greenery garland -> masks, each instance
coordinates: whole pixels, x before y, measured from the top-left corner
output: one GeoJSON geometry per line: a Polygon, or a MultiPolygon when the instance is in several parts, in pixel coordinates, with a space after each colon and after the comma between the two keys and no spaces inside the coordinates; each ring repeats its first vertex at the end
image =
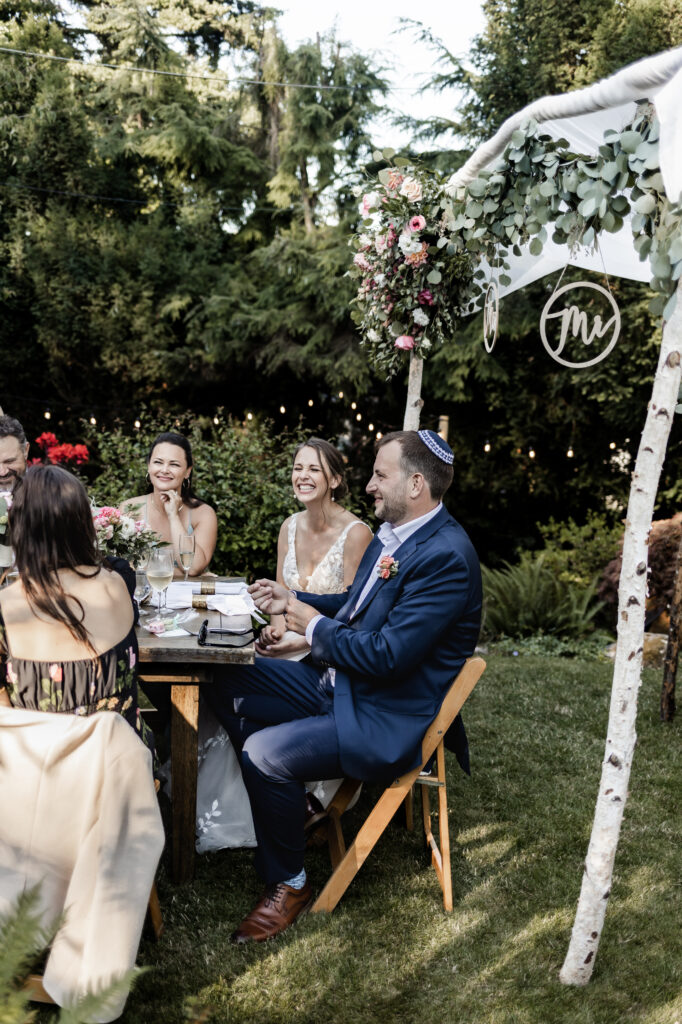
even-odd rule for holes
{"type": "MultiPolygon", "coordinates": [[[[430,334],[441,343],[453,334],[457,321],[480,305],[487,282],[480,260],[499,269],[499,284],[510,285],[508,254],[521,255],[521,245],[527,245],[532,256],[540,256],[551,229],[553,241],[570,247],[594,245],[600,232],[618,232],[630,214],[635,248],[641,260],[649,259],[652,272],[650,310],[668,320],[675,306],[677,281],[682,273],[682,204],[671,202],[665,192],[659,165],[659,125],[651,103],[640,103],[634,120],[622,131],[607,130],[597,155],[589,159],[569,152],[569,142],[540,133],[537,123],[530,119],[514,132],[506,149],[496,164],[450,196],[445,182],[435,186],[436,178],[422,168],[396,160],[393,168],[382,168],[372,189],[385,194],[388,176],[396,173],[423,184],[428,177],[432,188],[424,188],[425,209],[413,208],[413,216],[421,214],[431,227],[427,259],[420,269],[425,278],[435,269],[441,283],[439,321],[430,334]]],[[[394,248],[393,307],[387,312],[387,292],[374,284],[375,263],[370,258],[360,272],[362,279],[353,314],[376,366],[392,374],[402,366],[404,354],[396,344],[404,324],[393,311],[404,313],[417,294],[409,273],[401,268],[399,251],[394,248]]],[[[371,231],[380,231],[387,217],[400,213],[390,195],[374,218],[365,218],[362,231],[350,243],[361,253],[371,231]]],[[[414,347],[424,359],[431,347],[416,339],[414,347]]]]}

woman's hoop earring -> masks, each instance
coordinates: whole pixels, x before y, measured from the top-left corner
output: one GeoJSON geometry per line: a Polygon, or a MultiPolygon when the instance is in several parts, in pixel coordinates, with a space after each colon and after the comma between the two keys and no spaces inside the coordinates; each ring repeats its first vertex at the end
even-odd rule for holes
{"type": "Polygon", "coordinates": [[[190,479],[188,478],[184,478],[182,483],[181,486],[181,491],[185,491],[189,489],[190,483],[190,479]]]}
{"type": "Polygon", "coordinates": [[[146,482],[147,484],[151,484],[151,480],[148,471],[145,476],[146,482]]]}

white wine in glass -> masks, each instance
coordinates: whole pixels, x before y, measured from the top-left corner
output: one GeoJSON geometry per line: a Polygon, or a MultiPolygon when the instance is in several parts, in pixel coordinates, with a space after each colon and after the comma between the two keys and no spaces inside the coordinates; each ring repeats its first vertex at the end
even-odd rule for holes
{"type": "Polygon", "coordinates": [[[148,582],[158,595],[158,613],[161,617],[161,596],[173,579],[173,560],[171,551],[165,548],[155,548],[150,554],[146,569],[146,574],[148,582]]]}
{"type": "Polygon", "coordinates": [[[178,537],[178,547],[180,564],[185,573],[184,580],[186,582],[188,578],[188,574],[193,562],[195,553],[195,536],[193,533],[188,535],[183,533],[178,537]]]}

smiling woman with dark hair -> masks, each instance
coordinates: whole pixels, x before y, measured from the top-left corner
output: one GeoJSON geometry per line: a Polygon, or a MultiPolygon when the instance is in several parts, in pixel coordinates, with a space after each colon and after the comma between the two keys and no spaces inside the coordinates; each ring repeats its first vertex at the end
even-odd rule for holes
{"type": "Polygon", "coordinates": [[[126,500],[120,510],[142,520],[172,547],[177,566],[176,575],[180,575],[181,554],[179,544],[182,535],[194,537],[194,554],[189,571],[189,576],[199,576],[208,568],[215,549],[217,538],[217,518],[214,510],[194,494],[192,478],[194,467],[191,445],[185,436],[172,432],[164,432],[152,442],[147,461],[148,490],[146,494],[126,500]]]}
{"type": "Polygon", "coordinates": [[[59,465],[32,466],[16,487],[9,519],[19,579],[0,593],[0,704],[33,710],[88,715],[101,710],[119,712],[151,748],[151,733],[143,728],[137,704],[137,643],[134,630],[134,606],[123,578],[102,559],[97,548],[91,508],[83,485],[59,465]]]}

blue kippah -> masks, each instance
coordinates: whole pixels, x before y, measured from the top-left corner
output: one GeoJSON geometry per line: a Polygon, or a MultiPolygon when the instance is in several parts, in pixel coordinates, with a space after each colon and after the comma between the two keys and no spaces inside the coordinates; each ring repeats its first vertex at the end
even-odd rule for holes
{"type": "Polygon", "coordinates": [[[446,441],[432,430],[423,429],[418,431],[418,435],[422,441],[431,451],[437,457],[446,464],[452,465],[454,461],[454,453],[446,441]]]}

